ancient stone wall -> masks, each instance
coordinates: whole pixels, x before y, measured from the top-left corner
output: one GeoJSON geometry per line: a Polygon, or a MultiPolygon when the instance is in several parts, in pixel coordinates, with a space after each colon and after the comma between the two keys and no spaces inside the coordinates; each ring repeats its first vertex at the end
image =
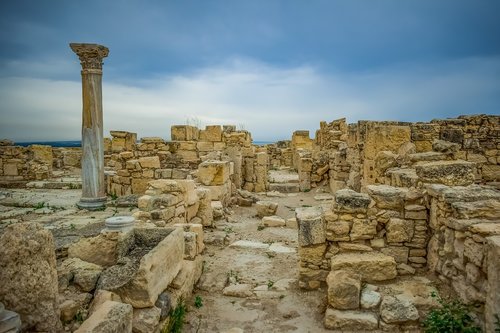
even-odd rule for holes
{"type": "MultiPolygon", "coordinates": [[[[489,291],[496,290],[498,283],[498,275],[494,275],[498,270],[498,257],[495,253],[496,249],[493,237],[500,234],[500,192],[491,188],[472,185],[466,187],[460,186],[453,187],[442,185],[428,185],[426,189],[429,197],[430,215],[429,224],[432,234],[428,248],[428,267],[430,271],[437,273],[440,278],[452,287],[462,300],[468,303],[476,303],[481,305],[481,313],[486,309],[491,314],[490,308],[498,305],[498,297],[488,298],[489,291]]],[[[494,322],[491,316],[484,318],[492,324],[494,322]]]]}
{"type": "Polygon", "coordinates": [[[228,161],[228,174],[231,182],[215,185],[224,187],[224,191],[216,194],[212,191],[214,199],[226,203],[233,190],[232,183],[237,188],[243,188],[250,191],[262,192],[267,190],[267,173],[268,167],[267,150],[252,145],[250,133],[246,131],[236,131],[234,126],[207,126],[204,130],[188,125],[172,126],[172,141],[166,141],[160,138],[142,138],[139,144],[132,143],[136,136],[122,131],[113,131],[111,141],[107,151],[111,153],[106,157],[108,170],[108,193],[113,193],[117,195],[138,194],[144,194],[149,181],[157,179],[178,179],[197,178],[199,167],[205,161],[228,161]]]}
{"type": "Polygon", "coordinates": [[[51,146],[33,145],[26,147],[9,145],[5,146],[0,146],[0,181],[11,182],[21,181],[38,180],[48,179],[51,175],[53,166],[53,154],[51,146]]]}

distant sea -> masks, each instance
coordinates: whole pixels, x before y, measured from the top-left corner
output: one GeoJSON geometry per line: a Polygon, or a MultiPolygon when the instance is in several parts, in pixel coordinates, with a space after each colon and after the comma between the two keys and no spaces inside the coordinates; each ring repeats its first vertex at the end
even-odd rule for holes
{"type": "Polygon", "coordinates": [[[35,144],[42,145],[48,145],[54,147],[81,147],[81,141],[35,141],[37,142],[32,141],[30,142],[15,142],[15,145],[22,146],[26,147],[27,146],[35,144]]]}
{"type": "MultiPolygon", "coordinates": [[[[27,146],[35,144],[42,145],[48,145],[54,147],[81,147],[81,141],[32,141],[28,142],[15,142],[15,145],[22,146],[26,147],[27,146]]],[[[267,141],[253,141],[253,144],[261,146],[268,144],[274,143],[275,142],[267,141]]]]}

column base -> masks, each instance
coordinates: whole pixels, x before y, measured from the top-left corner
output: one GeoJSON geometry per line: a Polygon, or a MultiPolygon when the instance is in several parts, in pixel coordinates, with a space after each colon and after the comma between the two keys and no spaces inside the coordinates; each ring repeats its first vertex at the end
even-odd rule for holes
{"type": "Polygon", "coordinates": [[[83,198],[83,196],[77,204],[76,204],[78,208],[82,209],[93,210],[100,210],[104,208],[107,200],[107,197],[93,198],[83,198]]]}

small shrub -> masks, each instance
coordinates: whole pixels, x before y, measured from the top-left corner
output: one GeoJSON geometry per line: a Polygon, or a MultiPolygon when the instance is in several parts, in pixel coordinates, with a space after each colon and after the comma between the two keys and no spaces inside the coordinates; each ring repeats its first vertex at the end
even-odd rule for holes
{"type": "Polygon", "coordinates": [[[34,208],[36,210],[44,208],[45,204],[45,202],[40,202],[36,204],[34,208]]]}
{"type": "Polygon", "coordinates": [[[267,285],[269,290],[274,284],[274,281],[270,280],[269,279],[267,285]]]}
{"type": "Polygon", "coordinates": [[[170,318],[168,324],[162,329],[162,333],[180,333],[182,332],[182,328],[184,324],[184,320],[186,312],[186,307],[183,300],[181,298],[175,309],[171,310],[170,314],[170,318]]]}
{"type": "Polygon", "coordinates": [[[194,304],[196,308],[201,308],[203,305],[203,301],[201,296],[197,295],[195,298],[194,304]]]}
{"type": "Polygon", "coordinates": [[[258,225],[257,230],[260,231],[266,228],[262,225],[258,225]]]}
{"type": "Polygon", "coordinates": [[[438,296],[434,291],[431,296],[437,300],[441,306],[441,307],[432,310],[425,319],[422,325],[426,333],[472,333],[481,332],[481,329],[475,325],[470,313],[472,307],[471,305],[467,305],[458,300],[447,301],[438,296]]]}

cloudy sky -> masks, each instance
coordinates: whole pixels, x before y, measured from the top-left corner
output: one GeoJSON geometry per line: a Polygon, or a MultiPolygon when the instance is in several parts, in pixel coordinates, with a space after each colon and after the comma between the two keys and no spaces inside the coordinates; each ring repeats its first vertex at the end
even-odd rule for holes
{"type": "Polygon", "coordinates": [[[500,114],[500,0],[310,0],[182,0],[143,1],[64,0],[0,1],[0,137],[18,141],[79,139],[81,126],[81,94],[80,65],[77,57],[67,45],[71,42],[101,43],[110,49],[109,57],[105,59],[103,82],[104,130],[125,130],[137,132],[139,137],[157,136],[170,139],[170,125],[190,123],[211,124],[233,124],[252,132],[254,140],[268,141],[289,138],[295,129],[310,129],[313,134],[322,119],[329,121],[342,117],[354,122],[361,119],[417,121],[479,113],[500,114]]]}

